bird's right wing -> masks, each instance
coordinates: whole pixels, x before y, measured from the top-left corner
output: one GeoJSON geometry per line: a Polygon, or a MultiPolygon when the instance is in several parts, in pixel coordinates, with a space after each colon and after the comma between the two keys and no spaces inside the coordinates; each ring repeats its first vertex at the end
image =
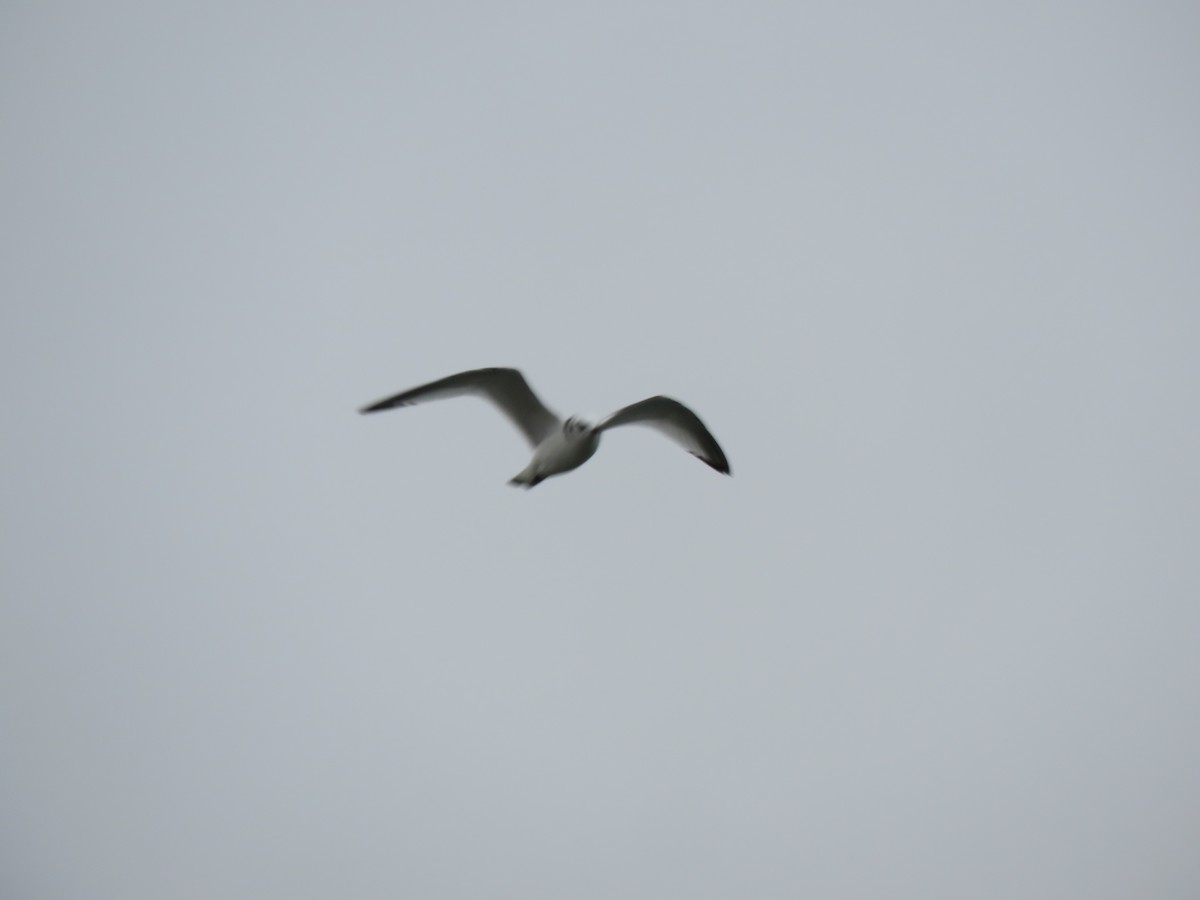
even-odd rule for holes
{"type": "Polygon", "coordinates": [[[360,412],[364,414],[436,400],[465,395],[481,396],[495,404],[525,436],[531,445],[536,447],[551,433],[562,426],[559,418],[540,401],[519,371],[511,368],[484,368],[460,373],[405,391],[362,408],[360,412]]]}
{"type": "Polygon", "coordinates": [[[595,430],[599,432],[623,425],[636,424],[652,427],[722,474],[730,474],[729,462],[717,441],[694,412],[680,402],[664,396],[655,396],[627,406],[609,415],[598,423],[595,430]]]}

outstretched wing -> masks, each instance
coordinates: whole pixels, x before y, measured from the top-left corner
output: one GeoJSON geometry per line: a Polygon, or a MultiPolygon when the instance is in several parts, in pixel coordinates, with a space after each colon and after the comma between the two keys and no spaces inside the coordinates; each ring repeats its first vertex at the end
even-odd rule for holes
{"type": "Polygon", "coordinates": [[[607,416],[597,424],[595,431],[604,431],[621,425],[636,424],[652,427],[679,444],[690,453],[723,474],[731,474],[729,465],[724,453],[713,436],[694,412],[676,400],[663,396],[655,396],[625,407],[607,416]]]}
{"type": "Polygon", "coordinates": [[[495,404],[525,436],[534,448],[561,425],[559,418],[540,401],[519,371],[511,368],[484,368],[459,373],[397,394],[360,409],[364,414],[436,400],[465,395],[481,396],[495,404]]]}

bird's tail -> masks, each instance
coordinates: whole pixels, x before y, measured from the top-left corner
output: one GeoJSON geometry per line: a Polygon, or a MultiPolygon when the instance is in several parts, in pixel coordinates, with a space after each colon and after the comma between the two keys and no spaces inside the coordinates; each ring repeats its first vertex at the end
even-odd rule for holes
{"type": "Polygon", "coordinates": [[[544,477],[536,472],[531,466],[508,481],[509,485],[530,489],[542,481],[544,477]]]}

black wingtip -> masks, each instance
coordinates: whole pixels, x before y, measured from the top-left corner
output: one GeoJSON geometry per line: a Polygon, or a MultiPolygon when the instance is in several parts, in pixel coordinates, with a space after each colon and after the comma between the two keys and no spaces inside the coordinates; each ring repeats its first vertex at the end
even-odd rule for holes
{"type": "Polygon", "coordinates": [[[410,404],[403,402],[397,402],[395,398],[388,398],[363,407],[357,411],[361,414],[367,414],[402,407],[410,404]]]}
{"type": "Polygon", "coordinates": [[[695,457],[703,462],[715,471],[721,474],[732,477],[731,468],[727,460],[723,456],[718,459],[711,459],[697,453],[692,453],[695,457]]]}

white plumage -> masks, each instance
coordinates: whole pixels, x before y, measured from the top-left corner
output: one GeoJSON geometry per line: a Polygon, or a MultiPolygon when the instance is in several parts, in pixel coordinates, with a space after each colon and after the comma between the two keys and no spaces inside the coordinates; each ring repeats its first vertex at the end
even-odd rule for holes
{"type": "Polygon", "coordinates": [[[601,432],[623,425],[637,424],[654,428],[720,473],[731,474],[726,456],[715,439],[694,412],[676,400],[663,396],[654,396],[622,408],[592,424],[577,416],[562,420],[541,402],[518,370],[510,368],[484,368],[460,373],[405,391],[362,408],[360,412],[369,413],[463,395],[475,395],[491,401],[524,435],[535,451],[528,466],[508,483],[531,488],[546,478],[569,471],[583,464],[597,451],[601,432]]]}

